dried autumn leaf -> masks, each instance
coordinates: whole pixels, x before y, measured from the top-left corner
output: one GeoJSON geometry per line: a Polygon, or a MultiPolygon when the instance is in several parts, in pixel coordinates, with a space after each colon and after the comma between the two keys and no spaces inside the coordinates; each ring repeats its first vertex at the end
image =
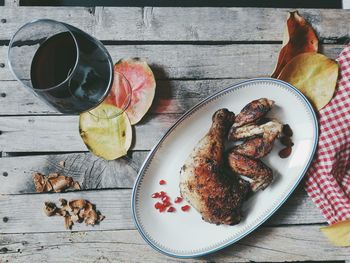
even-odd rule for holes
{"type": "Polygon", "coordinates": [[[101,116],[104,114],[107,116],[112,116],[121,111],[115,106],[110,104],[102,103],[97,107],[90,111],[81,114],[79,124],[80,134],[84,142],[92,153],[107,160],[113,160],[125,155],[126,155],[132,140],[132,131],[130,122],[125,112],[116,117],[110,118],[100,118],[95,116],[101,116]]]}
{"type": "Polygon", "coordinates": [[[350,246],[350,220],[346,220],[348,221],[339,222],[329,226],[321,228],[322,233],[327,237],[330,242],[336,246],[350,246]]]}
{"type": "MultiPolygon", "coordinates": [[[[130,103],[126,111],[132,125],[138,123],[146,113],[150,107],[154,98],[156,85],[155,79],[152,71],[145,61],[139,58],[130,58],[128,59],[123,59],[117,62],[114,67],[114,71],[122,74],[129,82],[132,90],[132,94],[130,103]]],[[[117,106],[118,108],[122,108],[126,100],[127,93],[126,93],[124,88],[120,88],[121,85],[120,80],[117,76],[114,78],[120,81],[114,81],[110,93],[104,102],[117,106]],[[123,92],[117,94],[115,92],[123,92]]]]}
{"type": "Polygon", "coordinates": [[[297,56],[285,66],[278,78],[287,82],[293,85],[297,88],[312,102],[316,109],[320,110],[331,100],[335,90],[338,74],[338,64],[334,61],[321,54],[315,53],[304,53],[297,56]]]}
{"type": "Polygon", "coordinates": [[[297,11],[289,13],[286,26],[285,28],[283,41],[282,46],[275,69],[270,77],[277,78],[284,67],[292,59],[296,56],[302,53],[309,52],[317,52],[318,48],[318,39],[316,33],[312,27],[303,17],[299,15],[297,11]]]}

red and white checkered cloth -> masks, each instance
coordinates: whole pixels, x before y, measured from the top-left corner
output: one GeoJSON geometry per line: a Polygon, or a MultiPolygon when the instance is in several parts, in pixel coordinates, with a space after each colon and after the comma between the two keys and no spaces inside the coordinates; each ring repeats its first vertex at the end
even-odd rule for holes
{"type": "Polygon", "coordinates": [[[350,45],[348,45],[337,58],[339,64],[340,70],[337,89],[334,97],[328,105],[319,112],[319,128],[320,132],[317,152],[305,178],[306,182],[305,189],[314,202],[321,210],[330,225],[331,224],[350,219],[350,45]]]}

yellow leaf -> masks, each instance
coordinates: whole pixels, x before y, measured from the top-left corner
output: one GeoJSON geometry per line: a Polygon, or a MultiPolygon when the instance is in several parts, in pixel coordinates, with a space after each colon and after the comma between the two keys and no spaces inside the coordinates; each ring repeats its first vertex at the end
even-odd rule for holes
{"type": "Polygon", "coordinates": [[[336,246],[341,246],[343,247],[350,246],[350,220],[345,221],[339,222],[329,226],[321,228],[322,233],[327,237],[330,242],[336,246]]]}
{"type": "Polygon", "coordinates": [[[81,137],[88,148],[94,154],[107,160],[112,160],[120,157],[126,155],[132,140],[132,131],[130,122],[125,112],[116,117],[109,118],[97,117],[100,116],[114,116],[119,114],[120,109],[113,105],[103,103],[89,112],[82,113],[80,116],[79,127],[81,137]]]}
{"type": "Polygon", "coordinates": [[[320,110],[332,99],[335,89],[338,76],[338,64],[334,61],[321,54],[311,52],[301,54],[292,59],[283,69],[278,78],[287,82],[293,85],[297,88],[309,99],[316,109],[320,110]]]}

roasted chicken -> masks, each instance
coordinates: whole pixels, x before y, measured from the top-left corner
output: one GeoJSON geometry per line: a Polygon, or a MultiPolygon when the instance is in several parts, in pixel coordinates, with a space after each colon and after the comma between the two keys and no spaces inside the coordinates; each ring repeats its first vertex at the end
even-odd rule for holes
{"type": "Polygon", "coordinates": [[[228,154],[228,161],[229,165],[233,171],[237,173],[251,178],[253,181],[251,184],[251,188],[253,192],[255,192],[261,189],[265,189],[273,180],[273,173],[271,169],[260,160],[255,159],[242,155],[236,153],[234,149],[228,154]]]}
{"type": "Polygon", "coordinates": [[[235,175],[227,175],[224,170],[224,160],[223,155],[224,147],[224,143],[229,128],[232,124],[234,120],[234,114],[226,109],[220,109],[212,116],[212,125],[208,133],[200,140],[186,160],[180,171],[180,190],[181,194],[195,209],[199,211],[205,221],[217,224],[226,224],[230,225],[239,223],[242,217],[241,212],[242,203],[251,189],[248,182],[235,175]]]}
{"type": "Polygon", "coordinates": [[[234,123],[231,128],[228,136],[229,140],[238,141],[238,140],[247,139],[242,143],[234,147],[228,155],[228,163],[232,170],[235,173],[249,177],[254,181],[251,184],[252,191],[257,191],[260,189],[264,189],[273,181],[273,171],[259,159],[264,157],[272,150],[274,142],[282,130],[283,125],[276,120],[271,120],[258,126],[259,120],[273,107],[274,102],[265,98],[260,98],[262,99],[255,100],[245,106],[237,116],[234,123]]]}
{"type": "Polygon", "coordinates": [[[221,109],[215,112],[212,118],[212,125],[208,133],[200,140],[186,160],[180,171],[180,193],[195,209],[199,211],[205,221],[212,223],[233,225],[239,223],[242,217],[241,210],[244,201],[250,192],[266,188],[273,180],[273,171],[259,159],[268,154],[272,149],[275,140],[282,131],[282,124],[275,120],[268,119],[262,122],[262,118],[273,107],[274,101],[264,98],[253,101],[244,107],[240,113],[235,118],[234,114],[226,109],[221,109]],[[235,142],[235,146],[226,155],[224,151],[226,138],[235,142]],[[251,183],[243,179],[240,175],[252,178],[251,183]],[[241,144],[237,145],[240,140],[244,140],[241,144]],[[229,168],[231,173],[228,173],[229,168]]]}
{"type": "Polygon", "coordinates": [[[273,146],[275,140],[282,130],[282,124],[276,121],[271,121],[271,122],[264,124],[262,128],[258,126],[252,129],[253,132],[245,132],[245,136],[250,137],[254,134],[259,136],[247,140],[234,148],[234,152],[238,154],[242,155],[256,159],[259,159],[264,157],[272,150],[273,146]],[[253,133],[259,130],[263,132],[260,134],[255,134],[253,133]]]}
{"type": "Polygon", "coordinates": [[[251,123],[261,118],[269,111],[270,111],[274,104],[274,101],[264,98],[260,98],[262,99],[255,100],[246,105],[236,117],[234,124],[232,125],[232,129],[234,129],[238,127],[240,127],[246,124],[251,123]]]}
{"type": "Polygon", "coordinates": [[[270,134],[267,136],[275,136],[275,134],[280,134],[282,130],[283,125],[279,122],[276,120],[272,120],[262,125],[250,124],[243,126],[235,129],[231,129],[227,139],[231,140],[236,141],[259,135],[260,137],[264,134],[270,134]]]}

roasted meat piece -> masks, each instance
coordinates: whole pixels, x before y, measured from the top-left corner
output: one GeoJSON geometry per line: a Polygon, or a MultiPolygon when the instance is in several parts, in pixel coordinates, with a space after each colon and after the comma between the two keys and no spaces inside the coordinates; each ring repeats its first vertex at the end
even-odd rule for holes
{"type": "Polygon", "coordinates": [[[283,125],[279,122],[276,120],[272,120],[262,125],[251,124],[245,125],[241,127],[233,129],[230,130],[228,137],[229,140],[234,140],[232,141],[240,140],[259,135],[261,135],[265,134],[269,136],[275,136],[275,134],[280,134],[282,130],[283,125]]]}
{"type": "Polygon", "coordinates": [[[234,148],[233,151],[238,154],[253,158],[253,159],[257,159],[261,158],[265,156],[272,150],[273,144],[274,141],[270,142],[266,142],[263,137],[257,137],[250,139],[234,148]]]}
{"type": "Polygon", "coordinates": [[[276,121],[275,125],[268,125],[262,128],[263,132],[260,136],[249,139],[234,148],[234,152],[238,154],[250,157],[255,159],[259,159],[265,156],[272,150],[274,142],[280,133],[282,129],[282,124],[277,123],[276,121]]]}
{"type": "Polygon", "coordinates": [[[224,163],[223,158],[224,142],[229,128],[232,124],[234,120],[234,114],[226,109],[221,109],[214,113],[212,120],[212,125],[208,133],[200,140],[186,160],[180,171],[180,187],[181,195],[197,210],[201,213],[203,219],[208,222],[218,224],[226,224],[230,225],[239,223],[242,217],[241,211],[242,204],[247,194],[250,190],[249,183],[240,178],[233,175],[227,175],[224,171],[224,163]]]}
{"type": "Polygon", "coordinates": [[[231,168],[235,173],[246,176],[252,179],[251,188],[254,192],[260,189],[264,189],[272,182],[273,178],[273,173],[271,169],[260,160],[258,160],[236,153],[234,149],[228,154],[228,163],[231,168]]]}
{"type": "Polygon", "coordinates": [[[246,105],[236,117],[236,118],[233,125],[232,124],[232,129],[243,126],[243,125],[254,122],[262,117],[269,111],[270,111],[274,104],[274,101],[270,100],[266,98],[260,98],[262,99],[255,100],[246,105]]]}

